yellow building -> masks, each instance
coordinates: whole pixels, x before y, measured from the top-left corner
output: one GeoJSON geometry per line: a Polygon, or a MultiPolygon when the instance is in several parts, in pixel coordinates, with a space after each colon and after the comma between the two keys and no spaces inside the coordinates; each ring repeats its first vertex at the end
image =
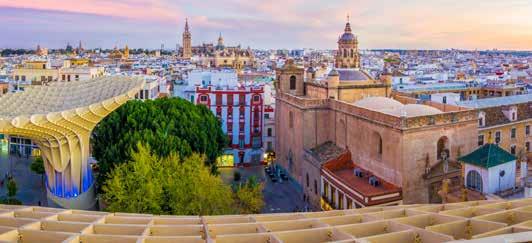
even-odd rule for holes
{"type": "Polygon", "coordinates": [[[50,63],[47,61],[26,61],[25,63],[15,68],[13,72],[12,77],[15,81],[20,81],[23,83],[20,85],[27,84],[42,84],[48,82],[57,81],[59,77],[59,69],[51,67],[50,63]]]}
{"type": "Polygon", "coordinates": [[[503,97],[490,98],[461,102],[457,105],[478,109],[478,145],[481,146],[486,143],[490,138],[502,148],[519,157],[526,156],[532,159],[532,150],[531,146],[532,140],[531,128],[532,124],[532,108],[530,104],[532,100],[532,94],[503,97]]]}

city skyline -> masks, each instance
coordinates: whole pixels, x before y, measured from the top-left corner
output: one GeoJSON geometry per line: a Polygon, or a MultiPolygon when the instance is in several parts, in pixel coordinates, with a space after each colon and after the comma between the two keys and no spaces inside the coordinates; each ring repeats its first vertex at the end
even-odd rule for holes
{"type": "Polygon", "coordinates": [[[193,45],[214,42],[221,31],[227,44],[263,49],[294,48],[334,49],[338,34],[343,28],[347,13],[351,16],[353,31],[359,38],[361,49],[389,48],[394,49],[467,49],[532,50],[532,17],[526,13],[532,12],[532,3],[525,0],[499,1],[470,1],[440,0],[424,1],[416,0],[396,2],[392,1],[362,1],[352,2],[340,0],[329,1],[325,4],[319,1],[245,1],[237,0],[192,2],[159,0],[155,1],[133,0],[107,1],[79,1],[75,3],[53,0],[45,0],[36,2],[0,0],[0,28],[4,30],[4,38],[0,39],[0,48],[33,48],[38,45],[51,48],[63,48],[68,42],[75,47],[80,39],[87,48],[103,48],[122,47],[127,44],[131,48],[159,48],[162,44],[169,49],[174,49],[176,44],[181,45],[181,35],[186,17],[190,22],[193,45]]]}

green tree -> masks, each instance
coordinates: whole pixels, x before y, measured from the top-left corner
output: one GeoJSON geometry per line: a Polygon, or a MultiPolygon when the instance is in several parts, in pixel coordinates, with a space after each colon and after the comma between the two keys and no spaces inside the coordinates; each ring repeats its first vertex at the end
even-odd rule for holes
{"type": "Polygon", "coordinates": [[[244,214],[255,214],[260,212],[264,205],[262,190],[263,190],[263,185],[259,183],[255,177],[250,177],[246,183],[241,184],[237,184],[234,190],[235,192],[235,198],[236,208],[240,211],[237,213],[244,214]]]}
{"type": "Polygon", "coordinates": [[[102,197],[107,206],[106,210],[137,213],[195,215],[206,215],[227,214],[236,212],[234,208],[234,201],[231,187],[223,183],[220,177],[210,173],[209,167],[205,166],[203,162],[205,158],[195,153],[184,159],[172,151],[168,157],[160,157],[151,151],[149,146],[138,145],[137,151],[131,152],[131,162],[117,165],[104,184],[102,197]]]}
{"type": "Polygon", "coordinates": [[[44,183],[44,175],[45,171],[44,164],[44,160],[41,158],[43,157],[36,157],[30,166],[31,171],[32,171],[37,174],[41,175],[41,183],[45,184],[44,183]]]}
{"type": "Polygon", "coordinates": [[[195,105],[185,100],[178,98],[164,98],[151,101],[130,101],[113,112],[99,123],[93,132],[92,141],[93,154],[98,162],[100,170],[98,181],[100,186],[108,176],[110,171],[118,164],[132,160],[129,152],[134,149],[139,142],[151,146],[152,152],[161,157],[166,157],[173,153],[177,153],[184,158],[196,153],[206,155],[206,162],[212,172],[216,171],[215,159],[222,151],[226,144],[226,137],[223,133],[218,119],[204,105],[195,105]]]}
{"type": "Polygon", "coordinates": [[[16,183],[14,179],[9,179],[7,185],[7,196],[10,198],[12,198],[16,196],[17,191],[17,187],[16,183]]]}
{"type": "Polygon", "coordinates": [[[9,179],[7,183],[7,198],[3,198],[0,200],[0,204],[7,204],[16,205],[20,205],[23,203],[17,199],[15,197],[17,193],[17,187],[16,183],[14,179],[9,179]]]}

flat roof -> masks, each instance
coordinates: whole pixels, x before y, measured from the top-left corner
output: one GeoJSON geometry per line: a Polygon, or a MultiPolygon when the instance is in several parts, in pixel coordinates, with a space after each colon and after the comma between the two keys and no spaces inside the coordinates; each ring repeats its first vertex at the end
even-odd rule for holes
{"type": "Polygon", "coordinates": [[[403,85],[399,84],[395,85],[395,89],[398,91],[406,92],[425,91],[441,90],[456,89],[462,89],[467,88],[467,85],[463,83],[436,83],[434,84],[421,84],[403,85]]]}
{"type": "Polygon", "coordinates": [[[464,101],[457,102],[457,105],[460,106],[472,108],[485,108],[501,106],[517,104],[531,102],[532,100],[532,94],[526,94],[522,95],[519,95],[489,98],[464,101]]]}
{"type": "Polygon", "coordinates": [[[330,171],[335,175],[347,186],[350,188],[355,189],[366,197],[393,193],[401,191],[401,188],[387,182],[381,178],[375,176],[378,179],[380,184],[378,186],[374,186],[369,184],[369,177],[374,176],[373,174],[357,166],[354,168],[345,168],[337,170],[330,171]],[[356,168],[360,169],[363,173],[365,177],[359,177],[354,174],[354,169],[356,168]]]}

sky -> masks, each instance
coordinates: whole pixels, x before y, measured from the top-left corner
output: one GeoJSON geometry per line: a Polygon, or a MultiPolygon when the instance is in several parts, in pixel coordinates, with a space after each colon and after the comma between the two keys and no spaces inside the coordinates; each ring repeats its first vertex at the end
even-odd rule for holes
{"type": "Polygon", "coordinates": [[[337,38],[343,31],[347,16],[349,13],[353,32],[359,37],[360,49],[390,48],[397,49],[467,49],[532,50],[532,0],[78,0],[74,1],[48,0],[0,0],[0,48],[35,48],[38,44],[50,48],[64,48],[68,42],[75,46],[81,40],[86,48],[104,48],[123,47],[126,43],[131,48],[160,48],[162,43],[167,48],[175,48],[176,44],[180,44],[185,19],[188,18],[191,29],[193,45],[215,42],[220,32],[223,36],[226,45],[240,45],[247,47],[264,49],[277,48],[295,49],[302,48],[335,49],[337,38]]]}

